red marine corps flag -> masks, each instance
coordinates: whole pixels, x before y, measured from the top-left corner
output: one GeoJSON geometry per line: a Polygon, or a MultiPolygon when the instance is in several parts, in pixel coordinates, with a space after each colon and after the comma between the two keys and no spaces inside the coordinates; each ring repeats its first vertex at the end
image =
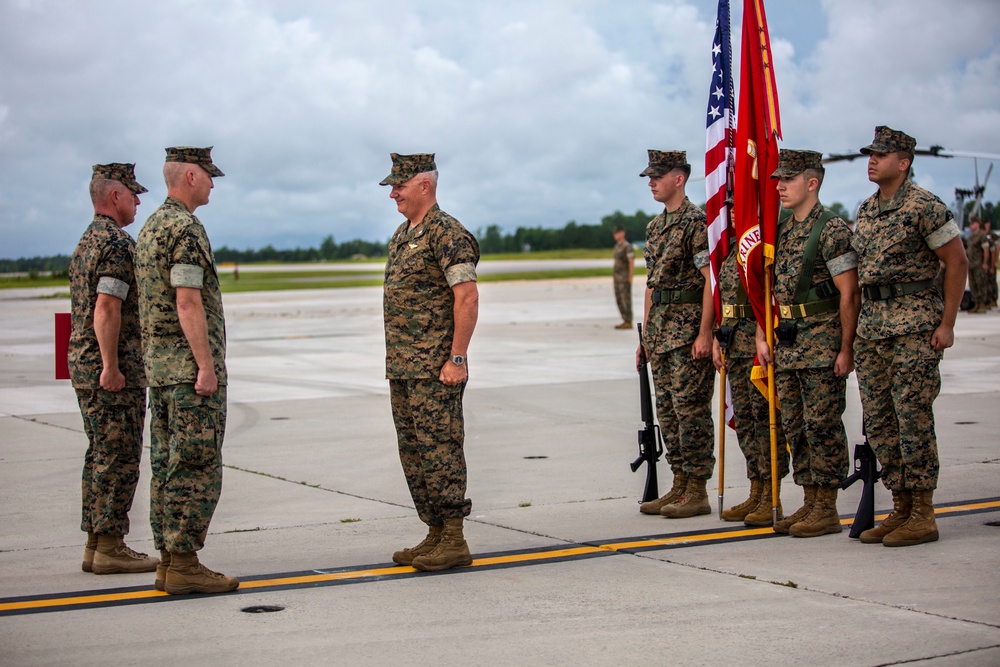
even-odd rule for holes
{"type": "MultiPolygon", "coordinates": [[[[779,162],[777,142],[781,134],[777,92],[763,0],[744,0],[741,77],[735,146],[736,157],[734,193],[735,230],[738,244],[738,259],[745,288],[758,322],[765,328],[768,345],[773,351],[774,327],[772,290],[779,201],[777,190],[769,178],[779,162]]],[[[773,365],[767,365],[766,390],[770,406],[772,489],[772,515],[777,523],[777,445],[776,402],[773,365]]],[[[752,378],[755,384],[764,391],[763,369],[755,366],[752,378]]]]}

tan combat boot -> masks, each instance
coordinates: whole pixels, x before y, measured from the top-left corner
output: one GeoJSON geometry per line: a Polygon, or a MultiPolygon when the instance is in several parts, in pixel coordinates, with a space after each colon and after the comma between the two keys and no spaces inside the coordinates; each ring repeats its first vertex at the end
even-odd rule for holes
{"type": "Polygon", "coordinates": [[[789,516],[779,520],[773,527],[774,532],[784,534],[788,534],[791,526],[800,521],[807,516],[812,509],[815,499],[818,487],[815,485],[803,485],[804,498],[803,505],[795,512],[789,516]]]}
{"type": "Polygon", "coordinates": [[[196,552],[180,553],[171,551],[170,558],[170,564],[166,572],[164,588],[166,592],[175,595],[197,593],[221,593],[235,590],[239,585],[238,579],[212,571],[201,564],[198,559],[196,552]]]}
{"type": "Polygon", "coordinates": [[[932,504],[933,490],[925,490],[921,491],[913,490],[911,494],[912,502],[912,508],[908,519],[903,525],[887,535],[882,540],[883,546],[892,547],[910,546],[939,540],[939,534],[936,524],[934,509],[932,504]]]}
{"type": "Polygon", "coordinates": [[[443,530],[443,526],[430,525],[427,536],[417,545],[411,548],[405,548],[395,552],[392,556],[393,562],[402,565],[411,565],[415,557],[430,553],[437,545],[440,541],[443,530]]]}
{"type": "Polygon", "coordinates": [[[682,473],[678,473],[674,475],[673,484],[669,492],[665,495],[657,499],[645,502],[640,504],[640,512],[645,514],[654,515],[660,515],[661,509],[677,500],[683,493],[686,487],[687,481],[687,477],[682,473]]]}
{"type": "Polygon", "coordinates": [[[814,537],[827,534],[839,533],[843,529],[837,509],[836,503],[839,487],[817,487],[815,499],[811,510],[802,520],[793,524],[789,528],[789,534],[796,537],[814,537]]]}
{"type": "Polygon", "coordinates": [[[87,572],[92,572],[92,566],[98,540],[97,539],[97,535],[92,532],[88,532],[87,537],[82,564],[82,571],[87,572]]]}
{"type": "Polygon", "coordinates": [[[734,522],[741,521],[758,506],[763,488],[762,482],[759,478],[751,479],[751,487],[748,499],[741,503],[723,511],[721,516],[722,520],[734,522]]]}
{"type": "Polygon", "coordinates": [[[468,545],[463,534],[463,518],[454,518],[445,520],[443,530],[438,543],[429,553],[415,557],[410,565],[416,569],[423,571],[439,571],[469,565],[473,562],[468,545]]]}
{"type": "Polygon", "coordinates": [[[877,526],[864,531],[859,536],[860,542],[867,544],[882,543],[884,537],[903,525],[910,516],[912,505],[912,496],[910,490],[892,490],[893,504],[893,511],[877,526]]]}
{"type": "Polygon", "coordinates": [[[689,478],[683,494],[677,500],[661,509],[661,515],[668,518],[685,518],[712,513],[709,504],[706,487],[708,480],[689,478]]]}
{"type": "Polygon", "coordinates": [[[160,551],[160,563],[157,565],[154,584],[154,588],[159,591],[165,591],[165,583],[167,571],[171,562],[171,557],[170,552],[162,549],[160,551]]]}
{"type": "MultiPolygon", "coordinates": [[[[758,504],[744,519],[745,525],[752,527],[761,527],[772,526],[774,520],[770,480],[762,480],[762,491],[758,504]]],[[[783,517],[783,510],[780,498],[780,483],[778,487],[779,495],[777,499],[777,515],[779,523],[783,517]]]]}
{"type": "Polygon", "coordinates": [[[153,572],[159,561],[143,553],[137,553],[125,545],[122,536],[110,535],[97,535],[97,542],[91,567],[93,573],[102,575],[107,574],[153,572]]]}

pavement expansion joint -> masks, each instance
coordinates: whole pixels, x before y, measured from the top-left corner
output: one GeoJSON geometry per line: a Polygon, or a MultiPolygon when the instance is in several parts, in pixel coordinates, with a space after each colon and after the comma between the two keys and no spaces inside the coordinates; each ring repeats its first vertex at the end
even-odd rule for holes
{"type": "MultiPolygon", "coordinates": [[[[734,527],[695,530],[678,533],[599,540],[502,552],[479,554],[470,566],[434,573],[418,571],[411,567],[384,563],[328,569],[315,569],[299,572],[260,575],[241,578],[240,589],[223,595],[237,595],[258,590],[274,591],[380,581],[405,578],[459,575],[480,571],[569,561],[622,554],[639,555],[647,551],[730,543],[744,540],[785,537],[775,533],[769,528],[734,527]]],[[[122,605],[197,599],[201,596],[173,596],[149,587],[129,587],[4,598],[0,598],[0,616],[100,608],[122,605]]],[[[934,509],[939,518],[1000,511],[1000,498],[986,498],[942,504],[934,509]]],[[[841,523],[850,524],[854,515],[842,515],[841,523]]],[[[884,518],[889,513],[884,510],[876,515],[876,521],[884,518]]],[[[968,621],[991,627],[998,626],[976,621],[968,621]]],[[[770,582],[797,588],[790,583],[770,582]]],[[[837,594],[821,591],[811,591],[831,595],[837,594]]]]}

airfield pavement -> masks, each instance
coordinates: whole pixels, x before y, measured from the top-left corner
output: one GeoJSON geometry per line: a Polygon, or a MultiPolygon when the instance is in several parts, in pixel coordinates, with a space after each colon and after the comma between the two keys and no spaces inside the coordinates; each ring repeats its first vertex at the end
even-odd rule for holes
{"type": "MultiPolygon", "coordinates": [[[[98,576],[80,571],[84,535],[79,530],[79,479],[86,442],[72,387],[53,378],[53,314],[70,308],[66,297],[40,298],[54,290],[4,290],[0,300],[0,665],[567,665],[1000,665],[1000,313],[958,316],[957,342],[942,362],[943,389],[935,409],[942,469],[936,500],[941,541],[900,550],[858,543],[845,533],[801,540],[718,520],[715,477],[709,485],[713,514],[678,521],[642,515],[636,510],[645,472],[631,474],[628,464],[637,455],[638,389],[633,363],[637,334],[612,328],[618,321],[609,278],[481,284],[480,320],[470,351],[471,382],[466,393],[466,444],[472,512],[465,532],[476,559],[473,566],[435,575],[392,566],[390,554],[423,538],[398,462],[384,376],[380,288],[227,294],[230,380],[223,494],[201,557],[207,566],[242,579],[238,592],[214,596],[169,596],[153,591],[153,574],[98,576]],[[254,607],[281,607],[271,613],[245,613],[254,607]]],[[[147,449],[127,543],[141,551],[153,552],[147,511],[149,474],[147,449]]],[[[727,431],[725,505],[741,502],[748,487],[734,433],[727,431]]],[[[860,440],[860,402],[852,375],[845,421],[852,445],[860,440]]],[[[858,484],[840,495],[839,510],[849,524],[862,490],[858,484]]],[[[786,478],[781,491],[786,513],[797,508],[802,493],[786,478]]],[[[879,485],[875,501],[880,514],[890,509],[890,495],[879,485]]],[[[661,490],[669,485],[669,470],[659,463],[661,490]]]]}

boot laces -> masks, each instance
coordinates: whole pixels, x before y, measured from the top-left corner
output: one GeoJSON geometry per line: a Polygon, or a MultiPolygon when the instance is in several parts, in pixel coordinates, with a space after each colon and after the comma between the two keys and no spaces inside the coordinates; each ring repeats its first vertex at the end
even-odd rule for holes
{"type": "Polygon", "coordinates": [[[143,560],[148,558],[148,554],[137,552],[135,551],[123,543],[117,546],[115,550],[116,554],[124,557],[139,560],[143,560]]]}

